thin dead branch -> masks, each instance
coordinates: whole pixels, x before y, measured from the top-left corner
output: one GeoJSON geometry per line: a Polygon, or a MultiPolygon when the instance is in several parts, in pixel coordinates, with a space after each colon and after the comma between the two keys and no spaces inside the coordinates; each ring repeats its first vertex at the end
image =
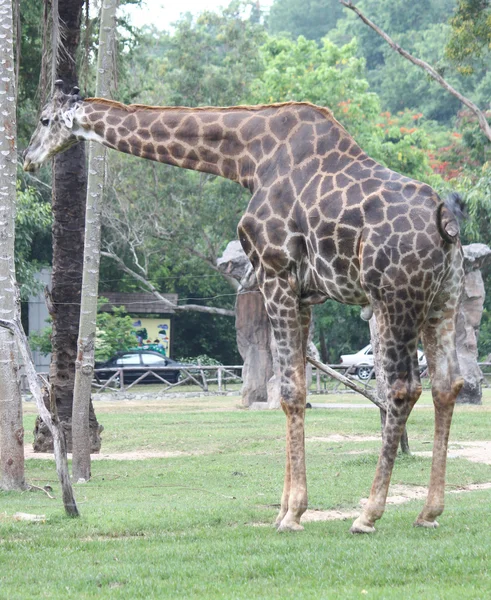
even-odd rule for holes
{"type": "Polygon", "coordinates": [[[193,304],[177,305],[167,299],[157,290],[153,284],[144,277],[127,266],[121,258],[112,252],[102,251],[100,255],[114,260],[123,271],[138,281],[145,290],[150,292],[160,301],[169,307],[172,311],[181,312],[186,312],[193,311],[232,317],[235,317],[235,310],[193,304]]]}
{"type": "Polygon", "coordinates": [[[361,386],[352,379],[345,376],[339,373],[330,367],[307,355],[307,361],[317,368],[356,392],[364,396],[382,410],[386,410],[386,406],[384,402],[380,400],[378,396],[370,390],[361,386]]]}
{"type": "Polygon", "coordinates": [[[36,490],[40,491],[44,493],[51,499],[55,499],[55,497],[50,494],[48,490],[42,487],[37,486],[32,484],[28,484],[29,486],[29,491],[36,490]]]}

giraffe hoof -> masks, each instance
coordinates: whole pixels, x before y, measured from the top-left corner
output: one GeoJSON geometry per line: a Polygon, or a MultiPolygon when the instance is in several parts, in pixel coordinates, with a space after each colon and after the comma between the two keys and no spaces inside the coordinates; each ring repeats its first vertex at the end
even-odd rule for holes
{"type": "Polygon", "coordinates": [[[274,526],[278,529],[280,526],[287,512],[287,511],[283,512],[280,512],[280,513],[277,517],[274,523],[274,526]]]}
{"type": "Polygon", "coordinates": [[[429,521],[424,519],[418,518],[413,524],[414,527],[420,527],[427,528],[431,529],[431,528],[435,529],[439,527],[439,523],[436,521],[429,521]]]}
{"type": "Polygon", "coordinates": [[[376,531],[375,527],[366,520],[360,515],[354,522],[350,529],[350,533],[355,534],[368,534],[373,533],[376,531]]]}
{"type": "Polygon", "coordinates": [[[289,532],[296,532],[303,531],[304,527],[298,523],[294,521],[287,521],[283,520],[278,526],[277,529],[278,533],[289,532]]]}

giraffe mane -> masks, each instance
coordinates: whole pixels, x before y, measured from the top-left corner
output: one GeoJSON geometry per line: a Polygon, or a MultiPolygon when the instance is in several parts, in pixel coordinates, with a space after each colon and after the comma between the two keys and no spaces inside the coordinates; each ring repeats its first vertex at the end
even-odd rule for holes
{"type": "Polygon", "coordinates": [[[278,108],[290,106],[306,106],[311,107],[325,114],[329,118],[333,119],[334,117],[332,112],[329,108],[321,106],[305,101],[300,102],[296,101],[281,102],[277,103],[253,105],[242,105],[221,107],[213,106],[188,107],[182,106],[159,106],[140,104],[131,104],[127,105],[117,101],[103,98],[92,97],[84,99],[84,102],[92,104],[100,104],[113,107],[131,113],[140,109],[160,111],[164,109],[170,111],[207,111],[211,110],[218,111],[246,110],[252,112],[268,108],[278,108]]]}

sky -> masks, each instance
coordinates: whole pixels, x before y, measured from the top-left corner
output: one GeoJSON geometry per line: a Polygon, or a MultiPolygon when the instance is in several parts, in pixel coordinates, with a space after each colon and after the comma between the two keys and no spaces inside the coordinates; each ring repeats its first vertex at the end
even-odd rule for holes
{"type": "MultiPolygon", "coordinates": [[[[159,29],[169,29],[172,22],[176,21],[181,14],[188,12],[195,14],[208,10],[214,11],[222,7],[227,6],[229,2],[226,0],[180,0],[176,1],[168,0],[143,0],[142,7],[128,6],[121,9],[126,13],[130,15],[130,19],[133,25],[137,27],[141,27],[145,25],[154,25],[159,29]]],[[[268,9],[274,0],[261,0],[261,8],[268,9]]]]}

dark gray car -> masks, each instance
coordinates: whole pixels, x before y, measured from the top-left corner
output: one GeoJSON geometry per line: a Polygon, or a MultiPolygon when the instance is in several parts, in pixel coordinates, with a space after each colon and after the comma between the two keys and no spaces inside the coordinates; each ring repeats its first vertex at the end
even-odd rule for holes
{"type": "Polygon", "coordinates": [[[135,381],[147,372],[148,374],[142,379],[141,384],[162,383],[163,378],[169,383],[177,383],[179,378],[180,368],[189,367],[189,365],[185,365],[162,355],[158,352],[147,350],[132,350],[118,353],[107,361],[95,364],[96,376],[100,381],[106,381],[112,377],[117,369],[123,369],[124,384],[129,384],[135,381]],[[172,371],[168,367],[176,367],[172,371]],[[157,378],[153,373],[159,374],[157,378]]]}

